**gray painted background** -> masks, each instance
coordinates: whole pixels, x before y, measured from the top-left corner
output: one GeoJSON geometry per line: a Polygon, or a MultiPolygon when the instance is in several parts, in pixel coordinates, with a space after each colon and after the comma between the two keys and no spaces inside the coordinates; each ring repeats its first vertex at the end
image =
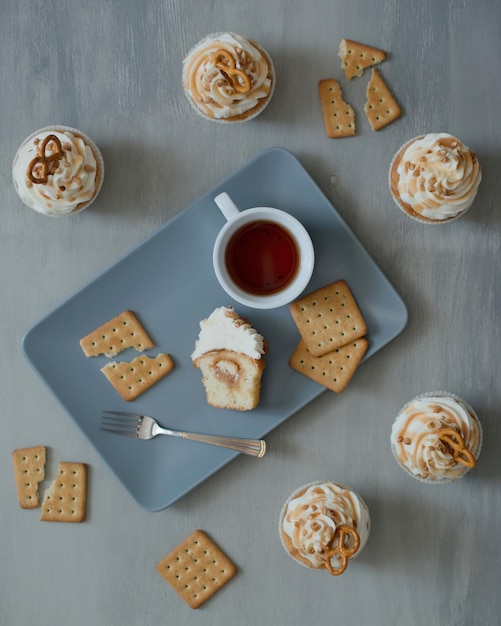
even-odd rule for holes
{"type": "Polygon", "coordinates": [[[5,625],[246,624],[496,625],[501,608],[499,590],[501,510],[499,350],[501,145],[500,3],[495,1],[299,0],[211,1],[2,1],[0,21],[1,199],[0,245],[2,429],[0,439],[0,624],[5,625]],[[300,160],[396,288],[409,308],[409,323],[402,334],[362,366],[344,394],[323,393],[268,436],[268,453],[262,461],[239,457],[174,506],[157,514],[144,511],[131,499],[23,358],[20,339],[33,324],[256,154],[272,146],[286,147],[300,160]],[[273,56],[277,74],[276,92],[267,110],[252,123],[235,126],[215,125],[197,117],[184,99],[180,81],[183,54],[205,34],[224,28],[257,39],[273,56]],[[459,483],[434,488],[410,479],[393,461],[388,442],[392,421],[399,408],[417,393],[441,388],[462,395],[477,411],[484,428],[484,446],[478,467],[459,483]],[[459,222],[436,228],[413,223],[393,205],[387,185],[388,162],[401,143],[420,133],[442,131],[457,135],[476,152],[483,167],[483,180],[474,208],[459,222]],[[36,128],[58,123],[74,126],[89,134],[102,149],[107,171],[101,195],[91,209],[70,219],[48,219],[23,207],[11,184],[11,163],[19,143],[36,128]],[[372,533],[363,553],[340,579],[300,567],[283,552],[277,533],[278,514],[285,498],[299,485],[321,478],[347,483],[362,494],[372,513],[372,533]],[[22,511],[17,504],[9,454],[15,448],[44,443],[49,447],[48,476],[53,476],[59,460],[80,460],[90,465],[88,521],[79,525],[41,523],[38,511],[22,511]],[[239,575],[197,613],[189,609],[155,572],[155,564],[194,528],[205,529],[238,565],[239,575]],[[368,74],[347,83],[339,67],[338,44],[343,36],[383,48],[390,53],[381,70],[404,111],[402,118],[378,133],[371,131],[363,112],[368,74]],[[357,137],[329,141],[323,131],[316,82],[330,76],[338,78],[357,115],[357,137]]]}

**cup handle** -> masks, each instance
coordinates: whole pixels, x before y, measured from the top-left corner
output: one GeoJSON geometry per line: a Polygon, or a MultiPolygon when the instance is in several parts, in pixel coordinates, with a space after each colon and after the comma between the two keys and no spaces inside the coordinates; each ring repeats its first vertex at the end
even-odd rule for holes
{"type": "Polygon", "coordinates": [[[238,207],[234,204],[229,195],[225,191],[214,198],[214,201],[220,210],[223,214],[227,221],[233,219],[240,213],[238,207]]]}

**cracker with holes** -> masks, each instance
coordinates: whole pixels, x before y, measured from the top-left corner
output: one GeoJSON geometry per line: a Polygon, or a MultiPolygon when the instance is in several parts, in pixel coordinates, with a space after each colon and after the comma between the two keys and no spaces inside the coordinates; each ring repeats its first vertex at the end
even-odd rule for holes
{"type": "Polygon", "coordinates": [[[340,393],[344,390],[353,376],[368,348],[369,344],[367,338],[363,337],[319,357],[312,356],[303,340],[299,342],[289,362],[291,368],[335,392],[340,393]]]}
{"type": "Polygon", "coordinates": [[[87,497],[87,467],[85,463],[59,462],[57,476],[45,493],[41,507],[41,521],[78,523],[84,521],[86,513],[87,497]]]}
{"type": "Polygon", "coordinates": [[[367,334],[367,325],[351,291],[343,279],[323,287],[295,301],[289,305],[290,311],[300,334],[312,356],[321,356],[353,341],[367,334]]]}
{"type": "Polygon", "coordinates": [[[173,370],[175,366],[174,362],[168,354],[161,353],[154,357],[149,357],[146,355],[139,356],[129,362],[111,362],[100,369],[122,398],[124,401],[131,401],[154,385],[157,382],[173,370]]]}
{"type": "Polygon", "coordinates": [[[237,568],[215,543],[202,530],[194,530],[184,541],[161,560],[156,566],[157,571],[172,587],[189,606],[194,609],[198,608],[211,597],[236,574],[237,568]]]}
{"type": "Polygon", "coordinates": [[[19,505],[24,509],[35,508],[39,506],[39,483],[44,480],[45,476],[46,450],[45,446],[36,446],[27,448],[17,449],[12,452],[12,459],[19,505]]]}
{"type": "Polygon", "coordinates": [[[103,354],[109,358],[113,357],[128,348],[132,347],[141,352],[154,347],[153,342],[133,312],[126,310],[104,324],[80,340],[80,344],[86,356],[91,357],[103,354]]]}
{"type": "Polygon", "coordinates": [[[339,83],[333,77],[319,81],[318,87],[325,129],[326,133],[329,138],[338,138],[354,136],[356,132],[355,117],[353,109],[348,103],[343,100],[342,93],[339,83]]]}
{"type": "Polygon", "coordinates": [[[354,77],[358,77],[362,75],[365,69],[372,66],[380,63],[386,59],[386,54],[383,50],[350,40],[342,39],[340,43],[338,56],[341,58],[341,66],[345,73],[347,79],[350,80],[354,77]]]}
{"type": "Polygon", "coordinates": [[[395,99],[378,71],[373,69],[367,88],[366,95],[366,101],[364,110],[373,131],[377,131],[391,123],[401,116],[401,108],[395,99]]]}

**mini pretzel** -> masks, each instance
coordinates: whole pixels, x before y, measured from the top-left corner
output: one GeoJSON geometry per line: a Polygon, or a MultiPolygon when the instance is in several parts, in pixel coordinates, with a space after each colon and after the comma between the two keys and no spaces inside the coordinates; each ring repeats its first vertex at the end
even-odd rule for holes
{"type": "Polygon", "coordinates": [[[243,94],[248,93],[251,89],[251,83],[250,79],[246,73],[236,67],[236,63],[233,57],[229,53],[222,49],[218,49],[214,54],[214,59],[215,67],[219,69],[230,82],[235,91],[243,94]]]}
{"type": "Polygon", "coordinates": [[[457,431],[452,428],[444,428],[439,431],[438,437],[442,443],[444,443],[451,453],[455,461],[462,463],[465,467],[474,467],[476,464],[476,460],[472,453],[465,447],[463,438],[457,431]]]}
{"type": "Polygon", "coordinates": [[[355,554],[359,548],[360,544],[360,537],[357,531],[353,528],[344,524],[342,524],[337,527],[336,532],[339,531],[337,545],[324,553],[326,567],[330,574],[336,576],[342,574],[347,568],[349,558],[355,554]],[[331,562],[332,556],[341,556],[341,564],[338,568],[334,568],[331,562]],[[347,547],[346,542],[347,535],[353,538],[353,545],[351,548],[347,547]]]}
{"type": "Polygon", "coordinates": [[[59,162],[64,155],[59,137],[51,134],[46,137],[45,138],[38,149],[38,156],[33,159],[28,166],[27,175],[29,180],[35,184],[46,184],[48,180],[48,176],[54,174],[58,166],[59,162]],[[51,141],[56,146],[56,150],[50,155],[46,155],[46,148],[51,141]],[[35,170],[39,170],[40,175],[35,173],[35,170]]]}

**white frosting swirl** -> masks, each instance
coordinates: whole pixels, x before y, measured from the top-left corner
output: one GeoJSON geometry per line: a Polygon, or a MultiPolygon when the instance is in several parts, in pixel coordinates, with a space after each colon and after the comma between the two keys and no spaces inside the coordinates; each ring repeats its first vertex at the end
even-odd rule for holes
{"type": "Polygon", "coordinates": [[[273,86],[270,76],[271,69],[268,62],[258,49],[242,36],[231,33],[222,33],[216,36],[207,37],[190,51],[183,63],[183,81],[184,87],[192,102],[199,111],[208,117],[223,120],[241,115],[257,106],[262,100],[269,98],[273,86]],[[216,51],[223,50],[233,59],[236,69],[245,73],[250,80],[250,90],[241,94],[233,87],[231,77],[216,66],[216,51]]]}
{"type": "Polygon", "coordinates": [[[454,460],[451,451],[439,438],[440,429],[452,428],[458,432],[464,441],[464,447],[477,457],[480,449],[481,435],[478,421],[461,401],[452,397],[432,396],[416,398],[405,406],[395,420],[391,433],[391,444],[396,458],[409,472],[417,477],[432,481],[454,480],[463,476],[469,468],[454,460]]]}
{"type": "Polygon", "coordinates": [[[411,142],[404,151],[397,168],[398,178],[398,191],[401,201],[407,204],[418,214],[432,220],[445,220],[456,216],[471,206],[476,195],[481,178],[481,168],[475,154],[457,138],[447,133],[428,134],[411,142]]]}
{"type": "MultiPolygon", "coordinates": [[[[299,495],[291,497],[285,507],[281,522],[281,530],[290,541],[294,549],[302,558],[307,560],[312,568],[321,568],[325,566],[325,558],[324,553],[330,549],[338,526],[342,524],[351,527],[358,532],[360,539],[360,545],[358,551],[350,558],[354,558],[363,548],[368,538],[370,527],[370,518],[368,510],[362,499],[354,492],[341,485],[330,482],[316,482],[298,491],[299,495]]],[[[332,557],[331,562],[334,568],[338,568],[341,562],[340,557],[332,557]]]]}
{"type": "MultiPolygon", "coordinates": [[[[13,180],[17,193],[27,206],[45,215],[63,215],[68,214],[79,208],[82,204],[90,202],[96,194],[98,185],[97,174],[97,162],[92,149],[86,143],[82,137],[69,131],[46,130],[37,134],[22,144],[17,153],[13,165],[13,180]],[[61,144],[63,154],[53,174],[49,174],[46,183],[34,183],[30,181],[27,173],[31,162],[35,157],[40,156],[39,146],[48,135],[53,135],[58,138],[61,144]]],[[[56,151],[53,143],[49,141],[44,154],[49,157],[56,151]]]]}
{"type": "Polygon", "coordinates": [[[199,337],[195,343],[195,348],[191,356],[193,362],[203,354],[216,350],[228,350],[243,354],[255,359],[260,359],[265,352],[264,339],[248,322],[239,318],[232,307],[223,307],[214,310],[208,318],[201,321],[199,337]]]}

